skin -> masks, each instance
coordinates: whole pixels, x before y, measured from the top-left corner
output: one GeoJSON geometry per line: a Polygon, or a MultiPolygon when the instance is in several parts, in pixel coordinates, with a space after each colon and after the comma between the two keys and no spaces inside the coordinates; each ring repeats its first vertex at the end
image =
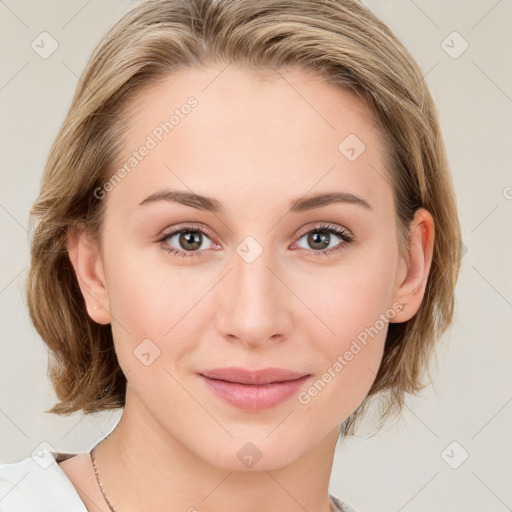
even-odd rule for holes
{"type": "MultiPolygon", "coordinates": [[[[421,303],[432,258],[434,223],[430,213],[419,209],[411,225],[410,250],[403,258],[398,251],[393,195],[383,157],[384,149],[373,119],[363,102],[351,92],[332,87],[313,74],[299,69],[259,72],[230,65],[180,71],[136,98],[127,117],[126,157],[142,145],[154,128],[193,95],[199,103],[104,199],[107,203],[102,252],[85,236],[69,236],[68,251],[92,319],[101,324],[111,323],[117,357],[128,381],[125,410],[119,425],[95,450],[101,480],[116,510],[177,510],[220,511],[329,511],[328,488],[340,423],[353,412],[369,392],[382,358],[388,324],[307,404],[301,404],[295,396],[268,410],[246,411],[220,401],[195,373],[203,369],[237,365],[256,369],[273,366],[312,374],[315,382],[351,345],[356,336],[398,302],[407,305],[389,321],[403,322],[413,317],[421,303]],[[148,195],[165,188],[192,192],[215,198],[225,207],[222,213],[205,212],[192,207],[163,201],[138,207],[148,195]],[[158,243],[160,233],[182,223],[208,227],[214,236],[202,235],[202,257],[180,257],[163,251],[165,245],[187,252],[178,235],[158,243]],[[371,210],[358,204],[338,203],[299,213],[288,212],[291,199],[332,190],[349,192],[369,202],[371,210]],[[356,240],[350,244],[331,233],[329,248],[345,247],[326,256],[306,236],[324,222],[350,230],[356,240]],[[337,148],[347,134],[355,134],[367,147],[358,158],[350,162],[337,148]],[[133,353],[146,337],[159,347],[160,355],[147,367],[133,353]],[[252,235],[264,252],[250,264],[236,252],[246,237],[252,235]],[[263,454],[253,467],[243,466],[236,453],[249,441],[263,454]]],[[[61,464],[89,510],[108,511],[93,475],[88,454],[81,454],[61,464]]]]}

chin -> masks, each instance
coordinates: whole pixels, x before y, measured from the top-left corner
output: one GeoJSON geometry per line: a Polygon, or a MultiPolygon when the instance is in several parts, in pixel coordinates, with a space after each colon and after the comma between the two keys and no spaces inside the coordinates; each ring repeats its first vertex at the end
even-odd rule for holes
{"type": "MultiPolygon", "coordinates": [[[[307,448],[304,438],[297,440],[289,436],[280,436],[275,432],[265,439],[269,431],[263,432],[257,436],[235,437],[227,442],[221,447],[217,446],[206,447],[202,453],[198,454],[211,465],[227,471],[244,472],[276,471],[294,462],[303,455],[307,448]]],[[[287,433],[283,428],[283,434],[287,433]]]]}

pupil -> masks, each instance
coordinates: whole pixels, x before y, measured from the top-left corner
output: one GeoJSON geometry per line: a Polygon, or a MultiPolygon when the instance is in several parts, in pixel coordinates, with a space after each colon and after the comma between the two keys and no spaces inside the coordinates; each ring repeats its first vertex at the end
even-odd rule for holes
{"type": "Polygon", "coordinates": [[[314,232],[312,233],[311,233],[308,240],[311,245],[318,249],[323,249],[329,246],[329,234],[325,232],[314,232]],[[317,244],[317,243],[321,245],[317,247],[314,245],[317,244]]]}
{"type": "Polygon", "coordinates": [[[197,249],[201,246],[200,233],[196,232],[188,231],[190,232],[185,232],[180,235],[180,243],[186,250],[190,250],[197,249]],[[194,245],[194,247],[187,247],[186,243],[194,245]]]}

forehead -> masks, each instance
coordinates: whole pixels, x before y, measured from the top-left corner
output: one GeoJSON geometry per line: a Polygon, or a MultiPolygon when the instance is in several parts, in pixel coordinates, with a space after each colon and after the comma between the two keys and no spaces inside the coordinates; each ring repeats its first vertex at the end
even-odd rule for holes
{"type": "Polygon", "coordinates": [[[281,202],[310,193],[344,189],[374,202],[386,201],[391,193],[383,164],[383,148],[372,112],[355,93],[328,84],[314,72],[301,69],[289,69],[285,71],[255,70],[230,66],[224,67],[192,68],[175,72],[143,92],[128,107],[125,119],[129,127],[123,142],[123,158],[118,163],[119,168],[144,146],[151,147],[142,158],[138,156],[128,175],[111,194],[128,207],[139,203],[148,195],[164,187],[189,191],[218,198],[221,202],[241,206],[250,198],[258,198],[260,193],[267,199],[281,202]]]}

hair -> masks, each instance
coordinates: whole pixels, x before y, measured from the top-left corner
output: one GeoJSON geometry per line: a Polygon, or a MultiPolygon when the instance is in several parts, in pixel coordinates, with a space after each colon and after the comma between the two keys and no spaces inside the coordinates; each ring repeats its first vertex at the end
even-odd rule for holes
{"type": "Polygon", "coordinates": [[[407,250],[410,225],[418,208],[429,210],[436,224],[432,262],[422,303],[416,314],[406,322],[389,324],[382,361],[370,391],[358,408],[341,425],[340,434],[353,436],[356,422],[373,396],[385,398],[380,413],[381,425],[389,415],[402,411],[405,393],[416,393],[425,386],[422,382],[436,343],[450,325],[454,308],[454,290],[460,267],[462,241],[454,191],[436,108],[418,64],[389,28],[364,5],[355,0],[146,0],[130,10],[103,36],[86,65],[65,118],[48,155],[39,194],[29,213],[39,219],[31,243],[31,264],[25,285],[30,319],[49,350],[48,374],[59,401],[45,413],[66,414],[81,410],[86,414],[125,406],[126,380],[115,355],[111,326],[97,324],[90,317],[66,248],[68,235],[82,225],[101,250],[101,236],[106,204],[92,192],[112,177],[127,128],[123,119],[134,99],[176,71],[212,64],[231,63],[253,69],[281,70],[291,67],[313,71],[329,83],[358,95],[371,110],[386,148],[386,164],[393,186],[399,249],[402,255],[407,250]]]}

